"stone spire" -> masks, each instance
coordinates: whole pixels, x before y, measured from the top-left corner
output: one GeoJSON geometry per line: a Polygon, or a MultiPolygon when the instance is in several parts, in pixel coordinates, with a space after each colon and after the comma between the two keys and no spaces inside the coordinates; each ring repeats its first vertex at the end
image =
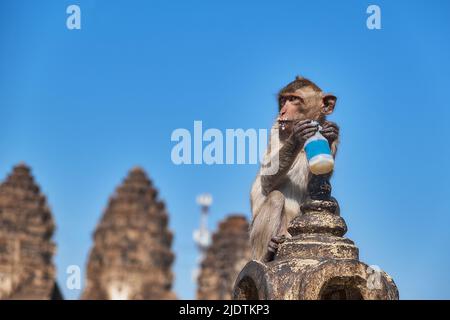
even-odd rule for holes
{"type": "Polygon", "coordinates": [[[175,255],[171,252],[172,234],[168,229],[168,216],[163,202],[157,199],[157,193],[143,169],[136,167],[131,170],[128,175],[110,199],[108,205],[94,234],[94,244],[90,254],[87,269],[87,282],[82,298],[87,299],[176,299],[175,294],[171,291],[173,278],[171,267],[175,255]]]}
{"type": "Polygon", "coordinates": [[[359,251],[354,242],[343,236],[347,231],[346,223],[340,215],[338,203],[331,195],[331,186],[326,176],[313,176],[308,187],[310,197],[301,207],[302,214],[295,218],[288,229],[292,237],[281,244],[273,261],[265,264],[259,261],[250,261],[239,274],[232,296],[236,299],[251,300],[264,299],[303,300],[354,300],[358,299],[371,300],[395,300],[399,298],[397,287],[391,277],[377,267],[367,265],[359,260],[359,251]]]}
{"type": "Polygon", "coordinates": [[[13,168],[12,172],[0,186],[0,299],[51,299],[55,286],[55,268],[52,260],[56,248],[51,238],[55,229],[55,225],[45,197],[34,180],[29,167],[22,163],[13,168]]]}
{"type": "Polygon", "coordinates": [[[197,299],[202,300],[230,300],[234,282],[239,272],[242,268],[250,259],[251,255],[250,251],[248,230],[249,226],[245,217],[241,215],[231,215],[221,222],[217,231],[213,236],[212,243],[208,249],[201,265],[201,270],[198,279],[197,299]]]}

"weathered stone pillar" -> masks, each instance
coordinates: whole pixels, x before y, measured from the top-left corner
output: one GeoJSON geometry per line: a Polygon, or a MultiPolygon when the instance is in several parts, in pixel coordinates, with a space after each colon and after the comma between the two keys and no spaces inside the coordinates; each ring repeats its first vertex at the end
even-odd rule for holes
{"type": "Polygon", "coordinates": [[[384,272],[371,267],[360,261],[358,249],[351,240],[343,237],[347,230],[346,223],[340,215],[339,205],[335,199],[331,197],[331,186],[327,176],[313,176],[309,185],[310,199],[301,206],[302,214],[293,220],[288,230],[292,237],[281,244],[274,260],[268,263],[253,260],[246,265],[237,278],[233,293],[233,298],[243,300],[275,299],[290,300],[367,299],[399,299],[398,290],[392,278],[384,272]]]}

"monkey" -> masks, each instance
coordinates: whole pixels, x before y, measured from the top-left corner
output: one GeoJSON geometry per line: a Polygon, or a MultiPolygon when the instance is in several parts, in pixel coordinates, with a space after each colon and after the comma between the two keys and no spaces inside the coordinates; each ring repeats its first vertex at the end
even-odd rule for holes
{"type": "Polygon", "coordinates": [[[250,226],[250,241],[253,259],[265,262],[269,262],[273,260],[280,244],[290,237],[288,227],[291,221],[301,213],[300,206],[308,199],[307,187],[312,175],[309,169],[306,155],[303,149],[305,142],[317,132],[321,126],[321,134],[328,140],[333,157],[336,156],[339,139],[339,128],[335,122],[327,121],[326,117],[333,112],[338,98],[331,94],[326,94],[314,83],[308,79],[298,76],[278,92],[279,113],[272,127],[270,141],[264,156],[265,160],[261,166],[251,188],[250,198],[252,214],[252,222],[250,226]],[[273,164],[276,158],[278,162],[278,169],[276,173],[265,174],[264,169],[265,164],[273,164]],[[272,146],[273,141],[277,142],[272,146]]]}

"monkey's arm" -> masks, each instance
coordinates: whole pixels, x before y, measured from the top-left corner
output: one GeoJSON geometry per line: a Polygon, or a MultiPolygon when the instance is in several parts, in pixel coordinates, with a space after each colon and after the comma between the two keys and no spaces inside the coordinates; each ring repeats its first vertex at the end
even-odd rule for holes
{"type": "Polygon", "coordinates": [[[263,194],[266,196],[278,186],[282,181],[291,167],[299,151],[299,148],[296,142],[292,139],[287,139],[283,146],[274,154],[270,157],[270,166],[271,166],[278,161],[278,169],[275,174],[271,175],[261,175],[261,186],[263,194]]]}
{"type": "Polygon", "coordinates": [[[264,174],[264,165],[261,175],[261,185],[262,193],[266,196],[272,191],[277,188],[286,176],[300,150],[303,148],[305,142],[317,132],[318,124],[310,121],[312,120],[303,120],[295,123],[293,127],[291,135],[286,140],[283,146],[279,150],[278,152],[270,153],[270,166],[271,170],[274,163],[278,163],[278,169],[274,174],[270,175],[264,174]]]}

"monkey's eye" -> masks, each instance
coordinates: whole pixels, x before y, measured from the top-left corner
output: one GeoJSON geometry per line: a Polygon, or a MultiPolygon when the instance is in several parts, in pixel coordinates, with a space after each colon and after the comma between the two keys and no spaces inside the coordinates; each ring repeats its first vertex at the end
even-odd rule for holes
{"type": "Polygon", "coordinates": [[[303,102],[302,98],[299,97],[294,95],[287,95],[279,98],[279,102],[280,110],[288,101],[292,103],[292,104],[299,105],[303,102]]]}
{"type": "Polygon", "coordinates": [[[298,104],[302,101],[299,97],[295,96],[289,96],[288,99],[288,101],[294,104],[298,104]]]}

